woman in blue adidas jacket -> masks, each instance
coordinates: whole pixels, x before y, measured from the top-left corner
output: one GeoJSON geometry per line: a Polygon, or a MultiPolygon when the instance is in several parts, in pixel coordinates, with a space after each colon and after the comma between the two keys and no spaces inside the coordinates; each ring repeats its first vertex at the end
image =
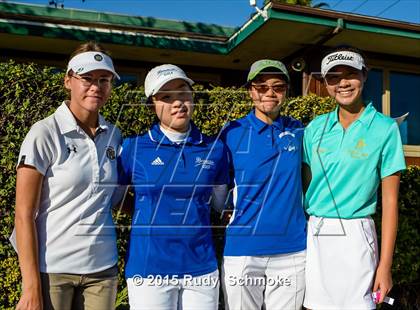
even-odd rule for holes
{"type": "Polygon", "coordinates": [[[190,119],[193,111],[192,82],[181,69],[173,65],[163,65],[153,68],[148,74],[145,81],[145,93],[159,119],[146,134],[125,139],[119,162],[121,170],[120,184],[132,185],[135,203],[130,240],[126,265],[126,275],[130,307],[136,309],[217,309],[219,287],[217,263],[212,238],[210,223],[210,203],[225,195],[223,191],[227,188],[228,176],[227,152],[223,143],[203,135],[190,119]]]}

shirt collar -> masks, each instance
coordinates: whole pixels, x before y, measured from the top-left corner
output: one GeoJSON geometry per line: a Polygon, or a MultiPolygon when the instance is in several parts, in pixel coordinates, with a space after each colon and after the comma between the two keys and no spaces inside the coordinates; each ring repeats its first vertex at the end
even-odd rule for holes
{"type": "MultiPolygon", "coordinates": [[[[55,113],[55,117],[57,120],[58,126],[62,135],[63,134],[73,131],[77,131],[79,127],[75,118],[70,110],[68,106],[68,101],[64,101],[57,109],[55,113]]],[[[99,126],[98,126],[97,130],[102,131],[108,130],[108,125],[104,118],[99,113],[98,122],[99,126]]]]}
{"type": "Polygon", "coordinates": [[[327,118],[327,122],[326,129],[329,131],[339,122],[338,117],[338,111],[339,107],[337,104],[337,107],[332,112],[328,113],[327,118]]]}
{"type": "Polygon", "coordinates": [[[108,130],[108,125],[104,118],[99,113],[98,118],[98,128],[97,126],[95,136],[99,135],[99,134],[108,130]]]}
{"type": "Polygon", "coordinates": [[[55,117],[57,121],[58,126],[62,135],[63,134],[73,131],[77,131],[78,126],[76,121],[68,106],[66,101],[64,101],[57,109],[55,113],[55,117]]]}
{"type": "Polygon", "coordinates": [[[255,109],[248,114],[247,118],[253,128],[259,133],[269,126],[273,126],[281,131],[283,131],[284,127],[283,121],[281,116],[280,115],[275,119],[271,125],[264,122],[256,117],[255,113],[255,109]]]}
{"type": "Polygon", "coordinates": [[[358,119],[361,123],[367,126],[370,126],[377,112],[377,111],[373,105],[370,101],[358,119]]]}
{"type": "MultiPolygon", "coordinates": [[[[377,112],[375,108],[372,103],[373,102],[369,102],[362,113],[356,121],[357,121],[361,123],[366,126],[370,126],[370,125],[374,118],[377,112]]],[[[338,115],[338,111],[339,107],[338,104],[334,111],[330,112],[327,117],[327,130],[330,131],[334,126],[336,124],[339,122],[338,115]]]]}
{"type": "MultiPolygon", "coordinates": [[[[153,126],[149,129],[148,133],[150,140],[153,142],[161,144],[171,145],[175,144],[175,143],[169,140],[164,134],[161,130],[160,127],[159,123],[156,123],[152,125],[153,126]]],[[[199,129],[195,126],[193,122],[190,122],[191,130],[189,135],[186,140],[187,145],[188,144],[198,145],[202,143],[203,143],[203,136],[199,129]]]]}

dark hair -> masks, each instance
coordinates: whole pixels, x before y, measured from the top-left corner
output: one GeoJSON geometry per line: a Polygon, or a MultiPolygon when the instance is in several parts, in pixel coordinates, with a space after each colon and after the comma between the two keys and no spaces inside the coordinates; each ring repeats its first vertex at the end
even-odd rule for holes
{"type": "Polygon", "coordinates": [[[145,103],[148,107],[152,107],[153,105],[153,99],[152,97],[154,96],[149,96],[148,98],[147,96],[145,103]]]}
{"type": "Polygon", "coordinates": [[[343,51],[353,52],[359,54],[363,59],[365,63],[365,67],[361,70],[366,74],[368,71],[368,67],[369,69],[366,59],[367,59],[366,56],[363,51],[359,49],[349,45],[338,45],[338,46],[328,49],[326,53],[324,54],[322,58],[323,58],[329,54],[331,53],[343,51]]]}
{"type": "Polygon", "coordinates": [[[71,59],[77,55],[86,52],[100,52],[110,56],[110,53],[100,44],[94,41],[89,41],[87,42],[82,44],[77,47],[72,53],[70,57],[70,59],[71,59]]]}

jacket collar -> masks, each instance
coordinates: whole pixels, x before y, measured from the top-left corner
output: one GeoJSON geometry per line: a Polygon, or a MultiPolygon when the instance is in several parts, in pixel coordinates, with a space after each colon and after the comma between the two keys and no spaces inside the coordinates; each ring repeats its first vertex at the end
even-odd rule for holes
{"type": "MultiPolygon", "coordinates": [[[[174,145],[175,143],[169,140],[164,134],[161,130],[160,127],[159,123],[156,123],[152,125],[153,126],[149,129],[148,133],[150,140],[155,143],[169,145],[174,145]]],[[[203,143],[203,136],[199,129],[195,126],[193,122],[190,122],[191,130],[186,140],[186,144],[198,145],[203,143]]]]}
{"type": "Polygon", "coordinates": [[[254,129],[259,133],[269,126],[273,126],[281,131],[283,131],[284,127],[282,116],[279,115],[273,122],[271,125],[264,122],[257,118],[255,114],[255,110],[254,108],[246,117],[249,122],[254,129]]]}

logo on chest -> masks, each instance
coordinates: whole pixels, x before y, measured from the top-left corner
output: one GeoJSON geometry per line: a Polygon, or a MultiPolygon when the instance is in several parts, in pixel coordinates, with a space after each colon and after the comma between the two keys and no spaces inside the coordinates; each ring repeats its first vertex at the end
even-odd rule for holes
{"type": "Polygon", "coordinates": [[[200,166],[204,169],[209,169],[215,165],[214,161],[212,160],[207,159],[203,159],[200,157],[196,157],[195,162],[195,167],[200,167],[200,166]]]}
{"type": "Polygon", "coordinates": [[[113,160],[116,158],[116,154],[115,150],[112,146],[108,146],[106,150],[106,155],[108,159],[113,160]]]}
{"type": "Polygon", "coordinates": [[[285,132],[281,132],[279,135],[279,137],[280,139],[284,137],[289,136],[293,138],[295,138],[295,134],[289,131],[283,131],[285,132]]]}
{"type": "Polygon", "coordinates": [[[349,149],[349,153],[352,158],[357,159],[366,159],[369,155],[369,154],[366,150],[367,143],[363,140],[365,139],[359,139],[353,149],[349,149]]]}
{"type": "Polygon", "coordinates": [[[279,134],[279,138],[283,141],[285,145],[282,148],[283,150],[288,152],[292,152],[296,151],[297,147],[296,148],[295,141],[296,135],[293,133],[289,131],[284,131],[279,134]]]}
{"type": "Polygon", "coordinates": [[[72,152],[77,153],[77,149],[76,145],[72,144],[68,144],[66,145],[68,154],[70,154],[72,152]]]}
{"type": "Polygon", "coordinates": [[[283,147],[284,152],[285,151],[290,152],[296,151],[296,146],[294,145],[290,145],[283,147]]]}
{"type": "Polygon", "coordinates": [[[165,164],[162,159],[159,156],[155,158],[151,163],[152,166],[161,166],[165,165],[165,164]]]}

